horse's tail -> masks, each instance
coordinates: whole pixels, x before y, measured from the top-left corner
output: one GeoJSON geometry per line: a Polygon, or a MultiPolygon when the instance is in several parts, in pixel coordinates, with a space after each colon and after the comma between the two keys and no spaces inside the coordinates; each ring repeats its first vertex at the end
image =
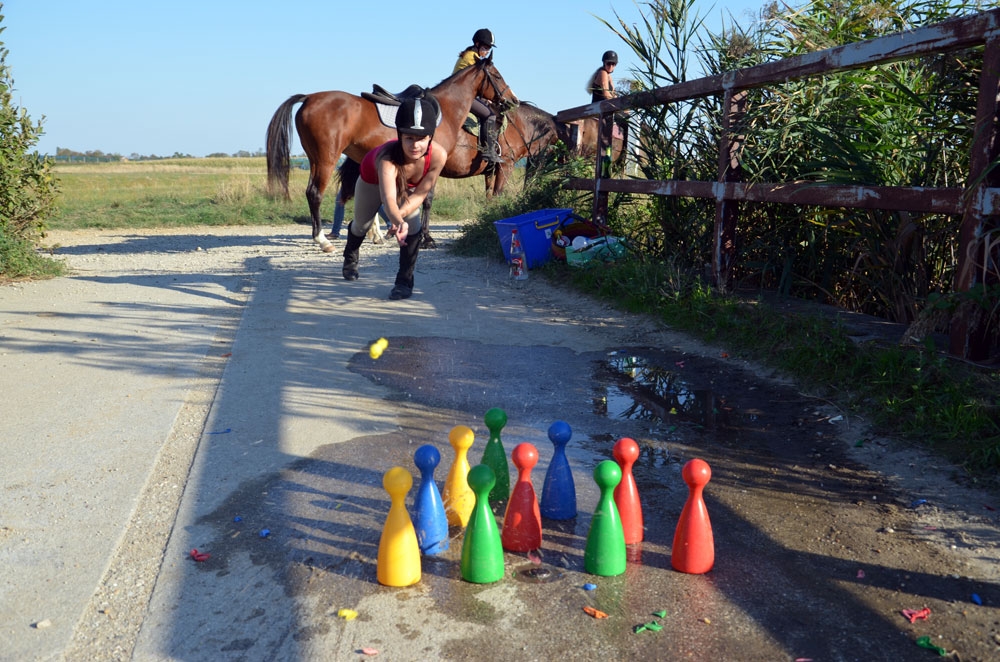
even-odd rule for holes
{"type": "Polygon", "coordinates": [[[278,107],[268,126],[266,136],[266,158],[268,179],[267,186],[269,194],[276,195],[281,191],[285,199],[290,199],[288,188],[290,161],[291,119],[293,106],[298,103],[304,101],[308,95],[297,94],[290,97],[278,107]]]}
{"type": "Polygon", "coordinates": [[[355,193],[356,183],[360,175],[360,164],[350,158],[345,157],[344,161],[337,169],[340,185],[338,197],[338,201],[345,204],[354,197],[355,193]]]}

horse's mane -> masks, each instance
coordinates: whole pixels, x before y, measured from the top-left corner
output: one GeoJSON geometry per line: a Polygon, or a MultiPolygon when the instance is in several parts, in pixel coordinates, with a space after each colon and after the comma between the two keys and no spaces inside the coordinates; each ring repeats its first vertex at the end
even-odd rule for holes
{"type": "Polygon", "coordinates": [[[430,90],[441,86],[464,73],[469,69],[476,68],[485,68],[487,64],[492,64],[492,54],[487,58],[481,58],[474,63],[474,64],[454,72],[440,81],[438,84],[429,87],[426,89],[430,90]]]}

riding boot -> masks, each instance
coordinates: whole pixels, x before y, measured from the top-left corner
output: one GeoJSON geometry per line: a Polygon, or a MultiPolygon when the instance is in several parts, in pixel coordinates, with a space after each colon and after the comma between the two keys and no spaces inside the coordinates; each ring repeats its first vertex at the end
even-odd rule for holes
{"type": "Polygon", "coordinates": [[[480,134],[480,151],[484,159],[490,163],[502,163],[502,160],[497,153],[498,131],[496,125],[496,117],[492,115],[483,119],[480,134]]]}
{"type": "Polygon", "coordinates": [[[359,276],[358,266],[359,262],[359,250],[364,240],[364,236],[360,237],[355,236],[351,230],[352,222],[347,229],[347,238],[343,254],[344,260],[342,272],[345,280],[357,280],[359,276]]]}
{"type": "Polygon", "coordinates": [[[407,235],[406,245],[400,246],[399,269],[395,279],[395,284],[389,295],[389,299],[394,300],[406,299],[411,298],[414,284],[414,271],[421,243],[419,234],[407,235]]]}

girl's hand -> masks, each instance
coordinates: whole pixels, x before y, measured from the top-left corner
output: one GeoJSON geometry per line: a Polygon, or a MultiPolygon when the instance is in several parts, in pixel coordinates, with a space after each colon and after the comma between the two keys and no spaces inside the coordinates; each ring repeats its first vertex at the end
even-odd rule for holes
{"type": "Polygon", "coordinates": [[[404,247],[406,244],[406,238],[408,234],[408,223],[404,221],[397,226],[395,225],[390,229],[389,234],[395,236],[399,245],[404,247]]]}

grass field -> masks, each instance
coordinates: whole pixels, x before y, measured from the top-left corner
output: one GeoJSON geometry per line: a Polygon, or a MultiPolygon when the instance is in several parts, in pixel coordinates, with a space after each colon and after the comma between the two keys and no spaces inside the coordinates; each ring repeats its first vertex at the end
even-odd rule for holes
{"type": "MultiPolygon", "coordinates": [[[[275,199],[266,194],[266,164],[263,157],[246,158],[176,159],[112,163],[60,164],[53,168],[59,182],[60,193],[56,212],[47,224],[50,229],[177,227],[201,225],[265,225],[289,223],[310,224],[305,194],[309,171],[295,168],[290,171],[289,186],[291,200],[275,199]]],[[[433,211],[435,219],[454,222],[474,216],[485,199],[482,177],[463,180],[441,179],[437,189],[433,211]]],[[[337,182],[333,181],[327,189],[321,211],[327,226],[332,219],[337,182]]],[[[353,210],[349,204],[347,220],[353,210]]]]}

